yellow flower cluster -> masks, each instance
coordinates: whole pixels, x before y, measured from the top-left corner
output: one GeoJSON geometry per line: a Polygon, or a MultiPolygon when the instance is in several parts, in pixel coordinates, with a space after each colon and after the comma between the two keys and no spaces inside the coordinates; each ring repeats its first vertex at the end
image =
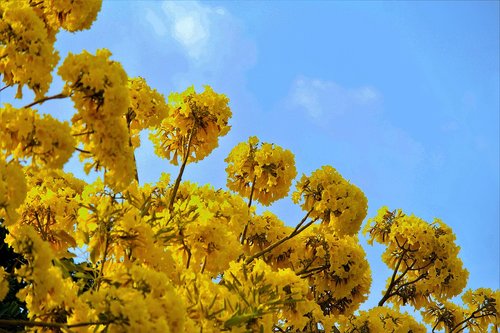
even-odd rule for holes
{"type": "Polygon", "coordinates": [[[21,225],[17,225],[6,238],[6,242],[13,248],[15,252],[23,255],[27,262],[15,270],[15,275],[26,282],[26,287],[18,292],[17,297],[22,301],[24,301],[29,309],[28,318],[49,322],[57,322],[57,318],[64,316],[78,306],[81,300],[78,296],[78,289],[71,279],[63,278],[62,271],[57,267],[52,264],[55,257],[48,243],[42,240],[35,230],[31,226],[21,225]]]}
{"type": "Polygon", "coordinates": [[[468,317],[475,313],[474,323],[468,325],[471,333],[487,331],[492,326],[499,328],[500,324],[500,290],[494,291],[488,288],[479,288],[474,290],[470,289],[463,294],[462,299],[467,308],[467,317],[468,317]]]}
{"type": "Polygon", "coordinates": [[[218,138],[226,135],[230,128],[228,121],[232,114],[228,104],[229,100],[225,95],[215,93],[210,86],[205,86],[205,90],[201,93],[196,93],[193,86],[180,93],[173,93],[169,96],[170,116],[165,118],[155,132],[151,134],[151,139],[155,145],[155,151],[158,156],[169,159],[176,166],[179,161],[188,163],[202,160],[218,146],[218,138]]]}
{"type": "Polygon", "coordinates": [[[366,216],[367,212],[367,200],[363,192],[357,187],[346,180],[331,166],[323,166],[322,168],[315,171],[309,176],[304,175],[296,185],[297,189],[293,194],[292,198],[295,203],[300,203],[303,210],[309,213],[310,218],[317,218],[322,219],[323,223],[331,225],[339,235],[355,235],[359,230],[362,222],[366,216]]]}
{"type": "Polygon", "coordinates": [[[494,331],[494,327],[498,327],[500,323],[499,313],[500,307],[497,301],[500,299],[500,291],[495,291],[485,288],[481,288],[474,290],[468,290],[462,295],[463,307],[457,305],[449,301],[432,302],[421,312],[423,318],[426,323],[437,329],[442,329],[448,332],[459,332],[468,329],[469,332],[474,333],[494,331]]]}
{"type": "Polygon", "coordinates": [[[159,126],[163,119],[167,118],[168,112],[168,106],[163,95],[148,86],[144,78],[137,78],[129,79],[128,84],[130,100],[130,105],[126,117],[127,122],[130,132],[132,145],[137,148],[140,144],[139,134],[141,130],[148,128],[159,126]]]}
{"type": "Polygon", "coordinates": [[[96,18],[102,4],[102,0],[74,0],[70,1],[62,0],[41,0],[30,4],[39,12],[49,26],[54,30],[59,30],[59,27],[71,32],[75,32],[81,30],[89,29],[96,18]]]}
{"type": "Polygon", "coordinates": [[[237,259],[242,252],[241,245],[238,241],[238,235],[242,228],[241,219],[248,218],[246,206],[242,200],[232,200],[230,194],[215,190],[209,186],[199,187],[194,184],[186,182],[182,184],[179,190],[178,199],[174,206],[175,219],[179,235],[183,235],[180,243],[185,247],[185,251],[179,260],[185,265],[189,259],[191,265],[216,276],[228,268],[230,262],[237,259]]]}
{"type": "Polygon", "coordinates": [[[413,215],[406,215],[399,210],[390,212],[385,206],[379,210],[377,217],[370,219],[363,232],[370,234],[370,242],[377,241],[387,246],[386,250],[382,256],[383,261],[392,269],[400,273],[393,282],[388,281],[388,287],[391,291],[391,302],[404,305],[410,303],[418,308],[426,305],[430,296],[438,300],[447,299],[459,294],[466,285],[468,273],[458,256],[459,248],[455,243],[455,236],[450,228],[437,218],[433,223],[429,223],[413,215]]]}
{"type": "Polygon", "coordinates": [[[314,292],[316,301],[321,307],[324,313],[333,316],[351,314],[358,308],[361,303],[367,299],[371,283],[371,274],[369,265],[366,259],[366,255],[356,236],[339,236],[330,226],[320,225],[300,236],[305,247],[303,251],[298,251],[295,270],[300,277],[307,278],[311,287],[314,292]]]}
{"type": "Polygon", "coordinates": [[[402,313],[386,307],[376,307],[368,311],[360,311],[359,315],[355,317],[354,316],[345,321],[341,327],[343,333],[349,333],[361,332],[368,333],[380,333],[384,332],[401,333],[406,333],[410,332],[415,333],[426,333],[426,328],[424,325],[420,324],[412,317],[406,313],[402,313]]]}
{"type": "Polygon", "coordinates": [[[129,143],[129,136],[125,116],[130,104],[129,100],[128,79],[126,74],[121,65],[117,62],[109,60],[111,53],[105,49],[100,49],[95,56],[85,51],[78,55],[69,54],[58,71],[59,75],[66,81],[63,92],[71,97],[78,112],[73,117],[73,131],[79,142],[83,144],[82,159],[93,158],[93,163],[86,163],[87,173],[93,166],[97,170],[104,168],[105,172],[105,181],[116,190],[122,190],[133,180],[135,173],[133,150],[129,143]]]}
{"type": "Polygon", "coordinates": [[[13,161],[7,162],[0,158],[0,219],[4,219],[4,224],[9,225],[15,223],[18,217],[16,210],[22,203],[26,197],[27,189],[26,181],[22,167],[17,162],[13,161]]]}
{"type": "Polygon", "coordinates": [[[46,28],[44,21],[30,5],[29,1],[1,1],[0,6],[0,72],[3,76],[2,80],[7,86],[18,85],[18,92],[16,97],[22,98],[22,87],[26,85],[35,92],[36,98],[41,98],[48,91],[52,78],[51,73],[59,60],[58,52],[54,48],[55,34],[46,28]]]}
{"type": "Polygon", "coordinates": [[[267,143],[260,143],[257,137],[250,137],[248,141],[240,143],[233,148],[229,155],[225,160],[227,163],[226,172],[228,176],[227,187],[245,197],[249,198],[253,198],[262,204],[267,206],[273,202],[284,197],[288,194],[291,183],[297,174],[295,166],[294,156],[290,151],[273,144],[267,143]]]}
{"type": "Polygon", "coordinates": [[[31,158],[32,165],[45,166],[52,168],[62,168],[74,151],[75,141],[71,134],[71,130],[68,122],[62,122],[48,115],[40,116],[36,111],[28,108],[16,109],[9,104],[5,104],[4,108],[0,108],[0,154],[6,157],[12,157],[16,159],[24,159],[31,158]]]}
{"type": "MultiPolygon", "coordinates": [[[[286,227],[283,222],[276,215],[269,211],[265,211],[262,215],[253,215],[249,222],[244,244],[245,246],[245,255],[252,255],[262,250],[290,234],[292,229],[290,227],[286,227]]],[[[286,259],[286,253],[289,248],[289,244],[285,244],[288,246],[279,246],[274,249],[265,255],[266,262],[274,267],[283,267],[279,264],[286,259]]],[[[291,267],[287,263],[285,267],[291,267]]]]}
{"type": "Polygon", "coordinates": [[[13,267],[0,267],[0,301],[11,296],[8,289],[21,287],[16,296],[25,308],[29,322],[2,319],[0,324],[8,329],[21,326],[33,332],[216,332],[366,332],[422,333],[426,329],[405,313],[398,312],[399,306],[409,304],[421,310],[424,321],[436,329],[452,332],[464,331],[481,332],[500,326],[500,292],[482,288],[465,292],[461,307],[448,301],[463,290],[468,274],[458,256],[459,249],[451,229],[437,218],[433,223],[384,208],[367,225],[364,233],[370,233],[370,242],[376,241],[387,246],[382,259],[393,271],[378,307],[368,311],[356,311],[369,293],[371,281],[370,268],[356,234],[367,212],[367,199],[361,190],[344,179],[335,169],[327,165],[300,179],[291,199],[308,213],[295,227],[288,226],[269,210],[259,214],[251,204],[253,199],[266,206],[286,196],[297,173],[292,152],[254,137],[236,146],[227,157],[228,191],[181,181],[186,164],[201,160],[217,147],[219,138],[228,133],[231,114],[228,98],[207,86],[201,94],[192,87],[169,96],[169,103],[141,77],[129,79],[119,63],[110,59],[111,53],[105,49],[93,53],[69,54],[57,71],[65,82],[62,93],[44,98],[52,79],[51,74],[60,57],[53,47],[59,30],[77,31],[90,27],[102,5],[101,0],[5,0],[0,2],[0,73],[6,86],[17,86],[19,99],[25,85],[34,92],[35,100],[20,110],[6,103],[0,109],[0,223],[7,233],[5,241],[21,258],[13,267]],[[149,129],[158,155],[182,166],[174,183],[166,173],[154,184],[139,185],[133,150],[140,145],[140,132],[149,129]],[[59,98],[72,98],[76,111],[70,124],[39,113],[29,107],[59,98]],[[86,162],[84,171],[104,171],[104,178],[88,184],[61,170],[76,148],[86,162]],[[383,307],[389,301],[394,308],[383,307]],[[78,261],[72,258],[80,251],[78,261]]]}
{"type": "Polygon", "coordinates": [[[304,297],[308,292],[309,288],[307,282],[299,277],[290,269],[282,269],[275,271],[262,260],[258,259],[248,266],[241,262],[232,262],[228,270],[224,272],[222,283],[234,297],[227,300],[227,306],[232,314],[224,323],[226,329],[248,322],[244,330],[237,330],[237,332],[252,331],[271,332],[273,328],[281,319],[282,326],[293,326],[300,330],[308,324],[309,320],[305,315],[314,310],[314,303],[308,303],[304,297]]]}
{"type": "Polygon", "coordinates": [[[112,332],[153,332],[164,333],[189,332],[187,323],[189,320],[186,316],[186,307],[182,298],[180,298],[174,287],[164,273],[152,270],[147,266],[134,263],[128,266],[114,264],[112,272],[107,277],[111,283],[106,283],[97,291],[89,292],[84,295],[91,307],[92,311],[77,313],[78,319],[72,321],[94,321],[98,318],[105,318],[114,322],[107,331],[112,332]]]}
{"type": "Polygon", "coordinates": [[[20,223],[31,225],[37,232],[44,241],[51,245],[52,249],[57,257],[62,257],[70,255],[68,249],[76,246],[75,235],[75,226],[79,205],[76,198],[83,190],[84,182],[60,170],[50,169],[40,170],[32,169],[27,172],[28,178],[28,189],[27,198],[18,210],[21,216],[20,223]]]}

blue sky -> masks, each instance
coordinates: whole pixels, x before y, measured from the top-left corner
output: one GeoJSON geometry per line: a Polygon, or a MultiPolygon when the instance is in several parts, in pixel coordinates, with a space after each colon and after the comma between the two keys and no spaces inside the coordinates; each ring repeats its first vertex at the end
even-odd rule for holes
{"type": "MultiPolygon", "coordinates": [[[[499,288],[500,273],[499,242],[499,2],[490,1],[398,2],[191,2],[105,1],[101,13],[91,30],[75,34],[59,33],[57,45],[62,57],[69,51],[78,53],[85,49],[93,53],[98,48],[109,48],[131,77],[142,76],[154,87],[167,96],[171,91],[181,91],[193,83],[199,89],[206,83],[230,98],[233,114],[231,132],[220,141],[220,146],[209,158],[187,168],[185,178],[219,187],[225,187],[224,159],[232,147],[252,135],[292,150],[295,154],[299,174],[308,173],[328,163],[364,191],[369,201],[369,216],[373,216],[381,205],[402,209],[428,220],[438,217],[453,228],[462,249],[460,255],[470,272],[469,287],[499,288]]],[[[152,147],[144,142],[137,156],[141,181],[154,182],[164,170],[176,175],[177,169],[154,157],[152,147]]],[[[362,239],[375,275],[369,305],[378,300],[389,273],[379,259],[382,248],[368,246],[362,239]]],[[[303,213],[287,199],[283,199],[270,208],[289,224],[297,223],[303,213]]],[[[73,112],[70,102],[54,102],[41,109],[68,120],[73,112]]],[[[67,170],[82,173],[75,157],[67,166],[67,170]]],[[[51,92],[58,93],[62,84],[55,80],[51,92]]]]}

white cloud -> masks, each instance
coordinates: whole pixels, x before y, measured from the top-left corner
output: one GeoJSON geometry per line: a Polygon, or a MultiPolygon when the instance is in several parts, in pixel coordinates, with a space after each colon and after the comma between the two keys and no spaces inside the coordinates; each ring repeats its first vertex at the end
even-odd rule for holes
{"type": "MultiPolygon", "coordinates": [[[[412,137],[404,128],[404,124],[397,126],[391,122],[389,116],[383,112],[383,97],[375,88],[367,85],[356,88],[346,88],[333,81],[299,76],[292,82],[286,104],[289,117],[294,117],[298,125],[296,131],[309,132],[319,132],[328,136],[328,143],[323,146],[325,155],[333,151],[347,153],[341,158],[349,160],[349,169],[352,173],[361,172],[358,176],[364,183],[360,184],[375,196],[383,198],[391,196],[397,198],[401,193],[412,190],[408,184],[416,184],[424,162],[425,152],[423,145],[412,137]]],[[[331,156],[326,159],[336,160],[338,156],[331,156]]]]}
{"type": "Polygon", "coordinates": [[[240,21],[224,8],[219,6],[212,6],[205,3],[194,1],[177,2],[173,1],[165,1],[159,5],[155,4],[145,13],[147,20],[156,34],[160,37],[160,45],[179,56],[185,61],[178,62],[177,71],[171,78],[176,88],[183,89],[187,86],[194,84],[197,88],[205,84],[210,84],[217,90],[228,93],[237,86],[246,87],[246,71],[256,62],[256,47],[254,41],[248,38],[240,21]]]}
{"type": "Polygon", "coordinates": [[[374,88],[367,86],[354,89],[347,89],[338,85],[334,82],[308,78],[304,77],[298,77],[292,84],[290,95],[290,102],[292,107],[296,107],[304,109],[309,116],[317,120],[323,121],[332,117],[355,111],[360,107],[372,107],[380,101],[380,97],[378,93],[374,88]]]}
{"type": "Polygon", "coordinates": [[[162,6],[163,11],[170,26],[170,33],[175,40],[182,45],[189,56],[194,59],[200,60],[208,46],[211,39],[212,21],[218,19],[213,16],[223,16],[224,12],[207,6],[203,6],[196,2],[164,2],[162,6]]]}

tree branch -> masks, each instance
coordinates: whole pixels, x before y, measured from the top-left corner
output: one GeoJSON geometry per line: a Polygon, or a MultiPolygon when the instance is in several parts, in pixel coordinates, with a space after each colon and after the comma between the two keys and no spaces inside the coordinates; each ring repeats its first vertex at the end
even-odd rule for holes
{"type": "Polygon", "coordinates": [[[272,244],[266,248],[259,252],[249,257],[245,260],[245,264],[249,264],[250,263],[254,260],[269,252],[286,241],[294,237],[299,234],[306,229],[311,225],[318,220],[318,218],[314,219],[307,223],[308,224],[303,225],[312,211],[312,208],[304,217],[296,227],[292,233],[284,238],[272,244]]]}
{"type": "Polygon", "coordinates": [[[486,313],[479,316],[476,316],[476,314],[480,313],[485,307],[483,304],[480,308],[472,312],[471,315],[457,324],[450,330],[450,332],[460,332],[465,329],[468,325],[468,324],[462,327],[461,326],[465,323],[471,320],[471,319],[475,319],[484,317],[492,315],[495,315],[492,313],[486,313]],[[459,329],[456,331],[455,330],[455,329],[459,329]]]}
{"type": "Polygon", "coordinates": [[[182,165],[181,166],[180,170],[173,188],[169,204],[169,208],[170,212],[172,210],[176,195],[180,184],[185,167],[189,158],[191,145],[194,134],[195,129],[193,128],[190,133],[187,146],[182,165]]]}
{"type": "MultiPolygon", "coordinates": [[[[391,292],[394,287],[397,273],[402,261],[404,260],[404,257],[406,253],[406,249],[403,249],[403,251],[397,262],[392,275],[390,284],[389,284],[388,288],[383,297],[380,301],[379,300],[378,306],[383,306],[384,304],[390,297],[391,292]]],[[[399,280],[406,273],[404,273],[397,279],[399,280]]]]}
{"type": "MultiPolygon", "coordinates": [[[[249,198],[248,206],[249,210],[252,204],[252,200],[255,186],[256,179],[256,175],[254,175],[254,178],[253,178],[251,190],[249,198]]],[[[241,244],[243,244],[245,240],[248,227],[250,221],[247,221],[244,228],[240,241],[241,244]]]]}
{"type": "Polygon", "coordinates": [[[108,325],[112,323],[112,321],[83,322],[79,323],[72,324],[62,323],[56,323],[22,320],[0,319],[0,327],[22,326],[29,327],[37,327],[56,328],[67,329],[86,326],[104,325],[108,325]]]}
{"type": "Polygon", "coordinates": [[[59,93],[59,94],[42,98],[31,103],[23,107],[24,108],[29,108],[33,106],[38,104],[42,104],[47,101],[50,100],[57,99],[61,99],[69,97],[70,96],[63,93],[59,93]]]}

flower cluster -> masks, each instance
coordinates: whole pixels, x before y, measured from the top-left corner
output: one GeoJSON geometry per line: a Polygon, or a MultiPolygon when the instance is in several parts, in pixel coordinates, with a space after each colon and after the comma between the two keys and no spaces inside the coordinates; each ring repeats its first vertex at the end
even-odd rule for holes
{"type": "Polygon", "coordinates": [[[330,226],[319,225],[300,236],[304,245],[304,250],[298,252],[295,266],[298,275],[308,279],[311,288],[314,292],[316,300],[325,314],[334,316],[352,314],[367,297],[370,289],[371,281],[370,267],[366,259],[366,255],[356,236],[339,236],[330,226]]]}
{"type": "Polygon", "coordinates": [[[18,85],[18,92],[16,97],[22,98],[22,88],[25,84],[34,92],[37,98],[42,98],[49,88],[52,78],[51,73],[59,60],[58,52],[54,49],[55,33],[48,31],[44,21],[30,5],[27,1],[1,1],[0,6],[0,72],[4,83],[9,86],[18,85]]]}
{"type": "Polygon", "coordinates": [[[354,316],[345,321],[342,326],[342,332],[349,333],[361,332],[372,333],[386,332],[401,333],[406,333],[410,332],[417,333],[426,333],[426,328],[424,325],[420,324],[411,316],[405,313],[401,313],[390,308],[384,307],[376,307],[368,311],[360,311],[359,315],[355,317],[354,316]]]}
{"type": "Polygon", "coordinates": [[[480,288],[476,290],[468,290],[463,294],[462,299],[464,307],[459,306],[449,301],[445,300],[437,302],[431,302],[425,309],[421,311],[424,321],[428,324],[437,329],[443,329],[448,332],[459,332],[466,329],[470,332],[486,332],[493,327],[500,325],[500,306],[497,302],[500,297],[500,291],[496,291],[486,288],[480,288]]]}
{"type": "Polygon", "coordinates": [[[128,84],[130,100],[130,105],[126,117],[128,127],[130,132],[132,145],[137,148],[140,144],[139,134],[141,130],[159,126],[163,119],[167,118],[168,110],[168,106],[163,95],[148,86],[144,78],[130,78],[128,84]]]}
{"type": "Polygon", "coordinates": [[[391,211],[383,206],[379,211],[377,216],[370,219],[364,230],[364,234],[369,233],[371,244],[374,240],[387,246],[386,250],[382,256],[384,262],[399,275],[395,275],[388,283],[385,299],[397,304],[405,305],[409,303],[419,308],[428,304],[430,297],[440,300],[444,300],[457,295],[462,291],[466,284],[468,276],[467,270],[463,268],[462,262],[458,256],[459,248],[455,243],[455,236],[449,227],[437,218],[431,224],[413,215],[406,215],[401,210],[391,211]]]}
{"type": "Polygon", "coordinates": [[[42,0],[31,4],[40,14],[44,19],[47,25],[54,30],[58,30],[61,28],[71,32],[75,32],[81,30],[85,30],[90,28],[102,6],[102,0],[73,0],[69,2],[64,0],[42,0]]]}
{"type": "Polygon", "coordinates": [[[304,297],[308,292],[309,288],[307,282],[299,277],[290,269],[280,269],[275,271],[262,260],[257,260],[248,266],[242,263],[233,262],[223,276],[221,283],[234,296],[228,300],[228,307],[233,310],[231,316],[225,321],[225,329],[247,322],[246,330],[270,332],[282,318],[281,326],[288,327],[294,327],[300,330],[308,324],[309,320],[306,314],[315,310],[315,304],[307,301],[304,297]]]}
{"type": "Polygon", "coordinates": [[[323,223],[331,225],[340,235],[355,235],[359,230],[362,222],[366,216],[367,212],[367,200],[364,194],[359,188],[347,181],[331,166],[323,166],[322,168],[315,171],[309,176],[303,175],[300,180],[296,185],[297,189],[292,196],[295,203],[300,203],[303,210],[309,213],[311,217],[321,219],[323,223]]]}
{"type": "Polygon", "coordinates": [[[130,104],[129,100],[128,79],[126,74],[121,65],[117,62],[108,59],[111,54],[107,49],[97,50],[96,56],[85,51],[78,55],[69,54],[57,72],[66,82],[63,93],[70,96],[78,112],[73,117],[73,131],[78,140],[83,146],[82,159],[92,158],[93,162],[86,165],[87,172],[93,167],[97,170],[104,168],[106,182],[118,190],[124,189],[134,178],[135,170],[133,150],[129,143],[129,136],[125,116],[130,104]]]}
{"type": "Polygon", "coordinates": [[[76,178],[71,174],[64,173],[62,170],[51,169],[41,170],[32,169],[27,172],[29,189],[26,199],[19,209],[21,217],[20,223],[31,225],[37,232],[44,241],[51,245],[52,249],[57,257],[71,256],[67,249],[76,246],[75,235],[75,228],[77,213],[79,207],[78,202],[74,199],[83,192],[84,182],[76,178]]]}
{"type": "Polygon", "coordinates": [[[179,189],[178,198],[174,206],[176,226],[179,235],[182,235],[180,242],[185,250],[180,261],[187,266],[201,267],[201,270],[216,275],[228,268],[231,261],[236,260],[242,251],[241,245],[238,241],[238,235],[243,227],[241,221],[248,219],[247,208],[242,200],[235,201],[229,194],[222,191],[217,192],[209,186],[199,187],[191,183],[183,183],[179,189]]]}
{"type": "Polygon", "coordinates": [[[35,100],[19,109],[5,103],[0,110],[0,328],[34,332],[251,332],[340,333],[370,332],[421,333],[426,329],[407,314],[399,312],[400,305],[411,305],[421,311],[424,322],[444,332],[484,332],[500,325],[500,292],[482,288],[463,293],[461,306],[449,301],[464,289],[468,274],[459,258],[453,231],[437,218],[431,224],[415,216],[382,208],[364,229],[371,239],[386,246],[382,259],[393,271],[378,307],[365,311],[357,310],[367,298],[371,282],[370,267],[357,235],[367,210],[367,200],[362,191],[343,178],[335,169],[327,165],[300,179],[292,199],[307,213],[295,226],[288,225],[271,212],[252,206],[252,199],[266,206],[288,195],[291,184],[297,173],[293,153],[276,145],[259,141],[255,136],[235,147],[227,158],[228,190],[181,181],[186,164],[204,159],[218,144],[219,138],[229,133],[229,99],[208,86],[199,94],[192,87],[181,93],[170,94],[168,105],[162,94],[147,85],[145,78],[128,78],[120,63],[111,60],[109,50],[69,54],[57,71],[65,82],[62,93],[45,98],[58,57],[53,47],[58,30],[76,31],[89,28],[101,6],[101,0],[5,0],[0,3],[0,75],[7,86],[17,86],[19,99],[24,85],[35,92],[35,100]],[[140,184],[133,150],[140,145],[140,132],[151,129],[157,155],[181,166],[174,182],[164,173],[156,183],[140,184]],[[36,105],[58,98],[72,98],[76,111],[69,124],[31,109],[36,105]],[[80,151],[85,171],[104,171],[104,177],[89,183],[61,170],[75,149],[80,151]],[[18,310],[27,320],[10,319],[7,308],[18,310]]]}
{"type": "Polygon", "coordinates": [[[71,130],[68,122],[62,122],[48,115],[40,116],[36,111],[28,108],[16,109],[7,103],[3,108],[0,108],[0,154],[6,157],[12,157],[16,159],[26,159],[30,158],[33,165],[46,166],[52,168],[62,168],[74,151],[75,141],[71,134],[71,130]]]}
{"type": "Polygon", "coordinates": [[[9,224],[16,222],[18,215],[16,210],[23,202],[26,197],[27,187],[26,181],[22,167],[17,162],[13,161],[7,162],[0,159],[0,219],[4,218],[4,223],[9,224]]]}
{"type": "Polygon", "coordinates": [[[210,86],[205,86],[205,90],[201,93],[197,93],[192,86],[181,93],[172,93],[169,97],[170,114],[161,124],[150,137],[155,145],[155,151],[158,156],[166,158],[176,165],[179,161],[187,163],[199,161],[203,159],[217,147],[219,137],[226,135],[230,128],[228,121],[232,114],[228,104],[229,100],[225,95],[214,92],[210,86]]]}
{"type": "Polygon", "coordinates": [[[291,183],[297,174],[295,166],[294,156],[290,151],[273,144],[267,143],[259,143],[258,137],[250,137],[248,141],[240,143],[233,148],[226,160],[227,164],[226,171],[228,176],[227,187],[245,197],[249,198],[253,198],[264,205],[269,205],[273,202],[284,197],[288,194],[291,183]]]}

